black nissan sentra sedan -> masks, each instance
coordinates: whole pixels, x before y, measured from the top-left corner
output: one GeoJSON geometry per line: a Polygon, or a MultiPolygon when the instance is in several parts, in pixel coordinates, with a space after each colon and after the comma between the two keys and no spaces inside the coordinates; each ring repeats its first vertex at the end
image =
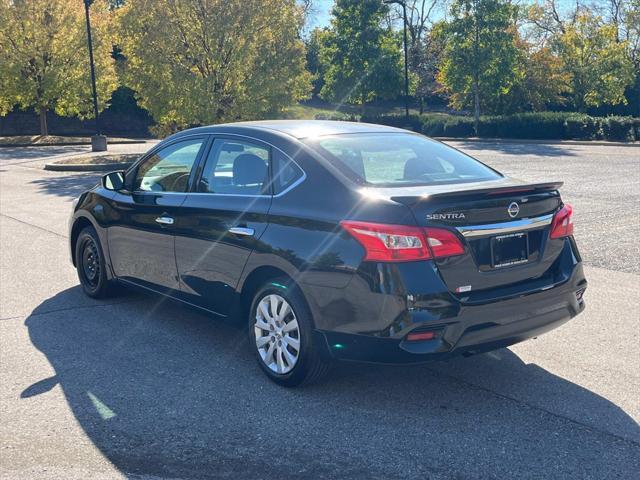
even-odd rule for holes
{"type": "Polygon", "coordinates": [[[583,310],[586,284],[580,256],[573,237],[572,208],[560,200],[559,182],[530,184],[511,179],[461,152],[429,138],[400,129],[361,123],[313,121],[262,121],[203,127],[183,131],[162,141],[127,170],[104,175],[101,184],[82,194],[74,205],[69,236],[73,262],[86,295],[99,298],[107,296],[115,282],[146,289],[224,317],[248,323],[248,338],[261,368],[273,381],[289,387],[320,378],[332,360],[410,363],[478,353],[503,347],[541,334],[559,326],[583,310]]]}

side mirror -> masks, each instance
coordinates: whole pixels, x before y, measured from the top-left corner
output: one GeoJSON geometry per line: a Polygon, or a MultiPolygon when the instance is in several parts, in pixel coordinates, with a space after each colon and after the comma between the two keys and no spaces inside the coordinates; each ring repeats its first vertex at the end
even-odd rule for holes
{"type": "Polygon", "coordinates": [[[119,191],[124,189],[125,185],[125,171],[115,171],[105,174],[101,179],[102,187],[108,190],[115,191],[119,191]]]}

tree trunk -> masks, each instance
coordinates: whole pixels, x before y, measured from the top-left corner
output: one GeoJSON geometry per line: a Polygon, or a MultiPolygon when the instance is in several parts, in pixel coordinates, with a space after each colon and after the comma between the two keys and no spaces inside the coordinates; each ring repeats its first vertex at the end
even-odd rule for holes
{"type": "Polygon", "coordinates": [[[423,96],[419,96],[419,112],[421,116],[424,112],[424,98],[423,96]]]}
{"type": "Polygon", "coordinates": [[[479,88],[479,82],[478,77],[476,74],[474,77],[473,84],[474,106],[474,127],[475,135],[479,137],[479,123],[480,111],[479,88]]]}
{"type": "Polygon", "coordinates": [[[39,111],[40,131],[40,135],[42,136],[46,136],[48,135],[47,114],[47,109],[44,107],[40,107],[39,111]]]}

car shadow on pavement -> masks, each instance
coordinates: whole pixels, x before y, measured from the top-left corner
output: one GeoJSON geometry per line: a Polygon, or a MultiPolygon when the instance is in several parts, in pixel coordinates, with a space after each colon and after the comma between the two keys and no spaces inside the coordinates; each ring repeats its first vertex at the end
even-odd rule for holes
{"type": "Polygon", "coordinates": [[[64,197],[77,197],[83,192],[95,186],[100,180],[102,174],[90,173],[76,173],[72,174],[53,176],[47,176],[30,182],[39,188],[39,193],[42,193],[64,197]]]}
{"type": "Polygon", "coordinates": [[[79,286],[58,293],[38,306],[25,321],[33,345],[46,356],[56,374],[25,386],[21,397],[33,399],[60,385],[70,408],[89,439],[125,476],[150,475],[175,478],[270,478],[278,475],[299,478],[428,478],[435,472],[475,477],[483,466],[501,478],[536,471],[543,477],[585,472],[606,475],[591,459],[611,454],[622,469],[629,468],[627,444],[640,437],[637,423],[611,401],[532,364],[525,364],[509,349],[450,362],[406,367],[338,364],[324,383],[291,391],[274,385],[263,376],[250,353],[243,330],[167,301],[144,295],[132,295],[126,302],[114,300],[86,308],[51,308],[77,300],[79,286]],[[605,429],[604,436],[617,431],[618,452],[596,451],[602,437],[592,440],[592,432],[605,429]]]}

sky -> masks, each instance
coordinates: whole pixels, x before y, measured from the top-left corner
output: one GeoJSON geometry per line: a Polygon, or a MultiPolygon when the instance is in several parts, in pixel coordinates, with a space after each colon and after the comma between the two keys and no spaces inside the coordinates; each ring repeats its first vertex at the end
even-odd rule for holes
{"type": "MultiPolygon", "coordinates": [[[[317,26],[322,27],[329,25],[330,15],[331,8],[334,0],[314,0],[313,5],[314,13],[309,26],[312,28],[317,26]]],[[[569,4],[573,5],[573,0],[559,0],[558,3],[561,9],[569,4]]],[[[594,3],[597,3],[604,0],[598,0],[594,3]]]]}
{"type": "Polygon", "coordinates": [[[323,27],[329,24],[330,11],[333,4],[333,0],[315,0],[313,8],[314,8],[314,17],[312,22],[311,22],[314,27],[316,26],[323,27]]]}

